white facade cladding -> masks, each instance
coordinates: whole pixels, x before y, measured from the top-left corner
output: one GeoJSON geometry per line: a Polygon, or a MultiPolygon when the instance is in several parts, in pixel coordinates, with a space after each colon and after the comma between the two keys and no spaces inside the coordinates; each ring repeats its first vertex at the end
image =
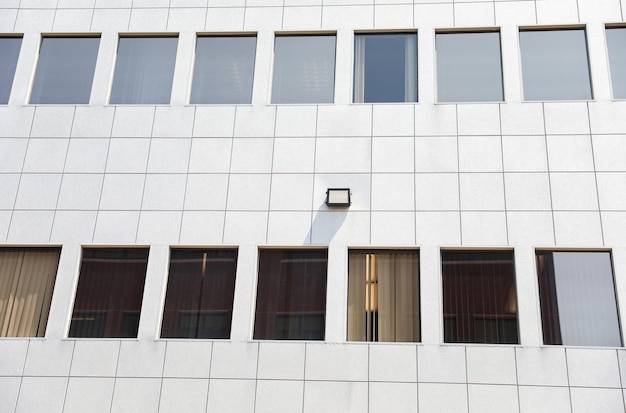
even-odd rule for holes
{"type": "MultiPolygon", "coordinates": [[[[6,280],[27,279],[26,270],[9,277],[3,266],[46,251],[49,263],[59,261],[51,301],[43,306],[45,328],[18,329],[0,317],[0,412],[220,412],[245,413],[342,412],[497,413],[625,412],[626,366],[623,328],[626,312],[626,108],[614,65],[619,42],[606,39],[624,23],[625,0],[0,0],[0,40],[22,38],[15,67],[0,62],[0,71],[15,73],[3,103],[3,72],[0,78],[0,316],[11,320],[25,312],[9,298],[6,280]],[[167,282],[172,280],[174,250],[227,250],[235,255],[236,274],[227,338],[165,338],[167,282]],[[95,262],[126,250],[149,253],[139,288],[138,310],[127,312],[117,331],[104,323],[86,332],[78,323],[98,320],[102,307],[77,314],[89,257],[95,262]],[[56,66],[53,59],[43,63],[42,38],[99,37],[89,103],[32,104],[34,85],[56,66]],[[457,33],[492,33],[489,48],[471,42],[473,50],[491,56],[499,33],[501,76],[493,64],[488,71],[501,86],[503,101],[470,92],[441,91],[443,60],[438,67],[437,38],[450,40],[446,62],[454,62],[457,33]],[[197,63],[195,42],[202,37],[256,38],[230,53],[254,76],[242,72],[235,103],[190,104],[198,67],[212,68],[209,55],[235,49],[213,44],[197,63]],[[582,61],[578,74],[549,77],[549,100],[525,100],[530,81],[523,62],[529,52],[519,39],[541,36],[541,32],[573,34],[571,66],[582,61]],[[484,289],[484,307],[496,290],[503,298],[471,321],[472,330],[495,328],[481,339],[462,329],[450,285],[476,290],[458,281],[475,276],[470,269],[455,279],[451,267],[472,261],[491,264],[507,281],[484,289]],[[294,308],[314,295],[320,300],[294,311],[263,312],[267,323],[259,327],[261,282],[273,285],[271,256],[278,250],[289,251],[289,262],[307,276],[294,308]],[[407,292],[413,306],[383,300],[383,280],[369,271],[361,291],[379,288],[357,303],[368,305],[365,332],[350,315],[353,269],[370,265],[372,254],[378,261],[412,263],[394,273],[395,290],[407,292]],[[385,48],[404,63],[398,102],[379,102],[380,91],[369,89],[384,77],[367,78],[372,34],[389,34],[385,48]],[[119,45],[143,38],[165,39],[169,46],[145,46],[142,53],[157,50],[148,68],[164,71],[142,91],[122,85],[111,103],[120,68],[141,53],[117,54],[119,45]],[[316,71],[293,74],[292,48],[304,38],[316,71]],[[350,188],[350,207],[328,207],[325,203],[328,188],[350,188]],[[581,92],[575,98],[559,95],[563,81],[581,92]],[[400,332],[382,332],[382,323],[394,316],[400,332]],[[325,291],[310,277],[326,268],[325,291]],[[171,97],[160,88],[155,98],[153,82],[171,87],[171,97]],[[584,318],[602,303],[605,316],[584,318]],[[322,335],[322,340],[302,339],[310,330],[322,335]],[[284,96],[272,96],[280,82],[284,96]],[[370,342],[351,341],[362,333],[370,342]],[[276,44],[284,49],[275,61],[276,44]]],[[[448,88],[469,83],[457,69],[448,88]]],[[[544,53],[558,59],[565,46],[544,53]]],[[[204,82],[223,85],[227,75],[204,82]]],[[[466,62],[468,70],[482,70],[477,62],[466,62]]],[[[46,103],[58,92],[46,88],[46,103]]],[[[478,75],[475,85],[490,81],[478,75]]]]}

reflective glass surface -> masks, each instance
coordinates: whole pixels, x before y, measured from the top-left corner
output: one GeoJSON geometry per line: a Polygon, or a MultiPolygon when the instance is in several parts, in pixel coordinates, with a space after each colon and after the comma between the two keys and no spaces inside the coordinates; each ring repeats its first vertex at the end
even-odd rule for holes
{"type": "Polygon", "coordinates": [[[193,84],[191,96],[191,103],[224,104],[251,103],[256,43],[256,37],[198,37],[196,45],[196,55],[193,84]]]}
{"type": "Polygon", "coordinates": [[[36,75],[30,102],[34,104],[85,104],[89,103],[98,51],[100,38],[43,38],[42,41],[36,75]]]}
{"type": "Polygon", "coordinates": [[[571,30],[525,31],[520,32],[520,42],[525,100],[581,100],[592,99],[592,95],[586,44],[585,31],[581,29],[571,30]]]}
{"type": "Polygon", "coordinates": [[[272,92],[272,103],[333,103],[334,97],[335,45],[336,41],[335,36],[280,36],[275,39],[275,55],[272,92]]]}
{"type": "Polygon", "coordinates": [[[118,51],[110,103],[115,104],[168,104],[170,100],[178,39],[177,37],[124,37],[119,39],[118,51]]]}
{"type": "Polygon", "coordinates": [[[16,66],[22,40],[21,38],[0,38],[0,104],[7,104],[11,90],[16,66]]]}
{"type": "Polygon", "coordinates": [[[483,32],[481,33],[437,33],[436,38],[438,99],[441,102],[470,102],[503,101],[502,71],[499,32],[483,32]]]}
{"type": "Polygon", "coordinates": [[[616,99],[626,99],[626,28],[611,28],[606,30],[606,36],[609,55],[611,78],[613,93],[613,97],[616,99]]]}

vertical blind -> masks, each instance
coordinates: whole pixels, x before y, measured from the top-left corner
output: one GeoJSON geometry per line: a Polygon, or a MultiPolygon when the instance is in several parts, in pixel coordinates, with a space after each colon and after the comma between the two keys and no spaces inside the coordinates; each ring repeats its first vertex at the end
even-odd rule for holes
{"type": "Polygon", "coordinates": [[[442,261],[442,274],[444,310],[444,342],[452,342],[510,344],[518,344],[517,306],[513,252],[507,251],[445,251],[441,253],[442,261]]]}
{"type": "Polygon", "coordinates": [[[380,252],[366,251],[351,251],[349,255],[348,286],[348,340],[359,341],[414,342],[420,341],[419,296],[419,267],[418,252],[414,251],[380,252]]]}
{"type": "Polygon", "coordinates": [[[54,248],[48,249],[7,249],[0,251],[0,337],[42,337],[45,333],[60,253],[60,249],[54,248]]]}

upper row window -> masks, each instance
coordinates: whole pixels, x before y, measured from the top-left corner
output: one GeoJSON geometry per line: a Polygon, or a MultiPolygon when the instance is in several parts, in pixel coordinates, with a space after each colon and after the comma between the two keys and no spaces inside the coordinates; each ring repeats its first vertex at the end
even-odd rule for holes
{"type": "MultiPolygon", "coordinates": [[[[585,29],[521,30],[519,34],[524,99],[532,101],[559,100],[587,100],[593,98],[585,29]]],[[[436,32],[438,102],[504,101],[500,35],[498,31],[486,32],[436,32]]],[[[417,33],[370,33],[355,35],[353,100],[357,103],[396,102],[417,102],[417,33]]],[[[336,36],[325,35],[278,35],[275,39],[271,103],[276,104],[305,103],[333,103],[334,97],[336,36]]],[[[194,74],[190,100],[191,104],[245,104],[251,102],[255,62],[256,36],[199,36],[196,41],[194,74]]],[[[177,50],[178,36],[163,37],[120,37],[110,99],[110,104],[166,104],[170,102],[177,50]]],[[[37,67],[30,100],[31,104],[88,104],[90,98],[100,40],[95,37],[46,37],[42,39],[37,67]]],[[[615,99],[626,99],[626,28],[609,28],[606,33],[613,92],[615,99]]],[[[8,103],[22,38],[5,37],[0,39],[0,104],[8,103]]]]}

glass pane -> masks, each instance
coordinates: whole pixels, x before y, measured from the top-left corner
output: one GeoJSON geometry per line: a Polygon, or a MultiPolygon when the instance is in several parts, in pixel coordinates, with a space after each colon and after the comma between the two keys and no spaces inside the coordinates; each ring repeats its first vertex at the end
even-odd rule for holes
{"type": "Polygon", "coordinates": [[[359,103],[368,102],[415,102],[417,98],[417,34],[365,34],[355,36],[355,68],[354,101],[359,103]]]}
{"type": "Polygon", "coordinates": [[[419,263],[417,251],[351,251],[349,255],[348,282],[348,340],[359,341],[416,342],[420,341],[419,296],[419,263]]]}
{"type": "Polygon", "coordinates": [[[616,99],[626,99],[626,28],[612,28],[606,30],[606,34],[609,56],[611,77],[613,92],[613,97],[616,99]]]}
{"type": "Polygon", "coordinates": [[[272,94],[272,103],[332,103],[334,99],[335,43],[335,36],[283,36],[275,38],[275,55],[272,94]]]}
{"type": "Polygon", "coordinates": [[[119,38],[118,52],[110,104],[168,104],[170,101],[178,38],[174,37],[142,38],[119,38]]]}
{"type": "Polygon", "coordinates": [[[442,272],[444,307],[444,342],[508,344],[519,344],[517,320],[517,304],[513,257],[513,252],[502,251],[492,252],[448,251],[442,253],[442,272]]]}
{"type": "Polygon", "coordinates": [[[30,103],[35,104],[89,104],[100,38],[44,38],[41,45],[38,65],[30,103]]]}
{"type": "Polygon", "coordinates": [[[525,100],[577,100],[592,99],[585,31],[580,30],[526,31],[520,32],[520,42],[525,100]]]}
{"type": "Polygon", "coordinates": [[[60,254],[60,248],[1,248],[0,253],[0,337],[43,337],[45,333],[60,254]]]}
{"type": "Polygon", "coordinates": [[[136,337],[137,335],[148,257],[148,249],[84,249],[77,290],[69,333],[69,337],[115,338],[126,337],[136,337]]]}
{"type": "Polygon", "coordinates": [[[544,344],[557,344],[587,346],[621,346],[621,338],[610,253],[606,252],[538,252],[537,256],[544,344]]]}
{"type": "Polygon", "coordinates": [[[259,254],[259,269],[256,310],[254,333],[254,339],[284,339],[307,340],[323,340],[325,331],[326,288],[327,270],[327,250],[301,250],[262,250],[259,254]]]}
{"type": "Polygon", "coordinates": [[[202,338],[206,339],[229,338],[230,334],[235,283],[237,250],[204,250],[200,249],[186,250],[171,250],[170,266],[161,335],[164,338],[202,338]]]}
{"type": "Polygon", "coordinates": [[[503,101],[502,69],[501,65],[500,36],[499,32],[487,32],[485,33],[436,33],[437,69],[438,97],[439,102],[468,102],[503,101]]]}
{"type": "Polygon", "coordinates": [[[0,104],[4,104],[8,103],[18,58],[22,40],[21,38],[0,38],[0,104]]]}
{"type": "Polygon", "coordinates": [[[196,53],[193,84],[191,98],[191,104],[215,104],[219,103],[226,104],[251,103],[256,43],[256,37],[198,37],[196,45],[196,53]]]}

